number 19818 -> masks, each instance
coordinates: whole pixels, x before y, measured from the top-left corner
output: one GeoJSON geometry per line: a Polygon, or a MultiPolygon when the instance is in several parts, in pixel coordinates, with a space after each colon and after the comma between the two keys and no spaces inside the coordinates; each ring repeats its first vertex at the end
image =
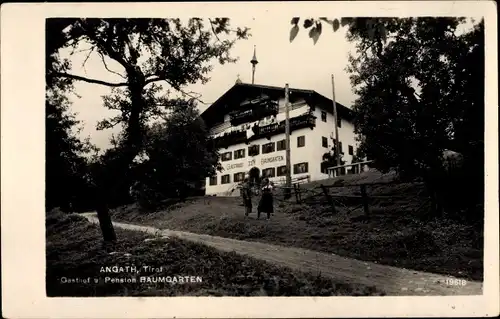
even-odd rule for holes
{"type": "Polygon", "coordinates": [[[465,286],[467,282],[465,279],[449,278],[448,277],[445,281],[446,285],[455,286],[465,286]]]}

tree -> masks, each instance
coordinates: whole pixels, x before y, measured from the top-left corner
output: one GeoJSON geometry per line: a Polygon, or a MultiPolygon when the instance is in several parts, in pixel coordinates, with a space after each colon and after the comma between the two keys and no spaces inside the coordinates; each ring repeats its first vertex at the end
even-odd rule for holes
{"type": "Polygon", "coordinates": [[[185,199],[190,190],[200,187],[200,182],[204,181],[206,177],[215,175],[216,171],[222,169],[218,160],[219,155],[210,137],[193,99],[186,101],[180,99],[175,101],[167,120],[153,125],[148,129],[145,147],[142,155],[143,159],[137,168],[139,175],[139,187],[148,190],[147,194],[139,192],[141,196],[152,195],[150,199],[145,198],[144,202],[154,207],[160,199],[171,198],[185,199]]]}
{"type": "MultiPolygon", "coordinates": [[[[193,18],[183,24],[180,19],[80,19],[48,20],[47,25],[52,26],[56,40],[47,40],[56,43],[55,48],[71,47],[75,49],[83,42],[90,44],[89,54],[95,53],[102,59],[103,65],[108,71],[119,74],[124,78],[123,82],[113,83],[98,79],[94,79],[69,73],[69,64],[62,68],[54,67],[54,63],[47,65],[47,83],[59,79],[76,80],[122,89],[115,94],[126,94],[119,104],[121,113],[114,123],[102,124],[104,127],[121,123],[125,125],[124,143],[116,169],[125,174],[130,169],[130,165],[141,149],[143,139],[145,114],[153,112],[159,114],[163,113],[161,99],[152,107],[145,94],[156,88],[146,89],[154,83],[165,83],[175,90],[190,94],[182,90],[183,86],[201,81],[203,84],[209,80],[208,74],[212,68],[210,62],[216,58],[220,64],[237,61],[228,54],[237,39],[244,39],[249,35],[246,28],[231,29],[227,18],[209,19],[207,26],[201,19],[193,18]],[[111,59],[121,67],[121,73],[109,69],[106,60],[111,59]]],[[[99,198],[98,216],[105,241],[116,241],[105,197],[106,189],[101,187],[96,194],[99,198]]],[[[57,60],[57,54],[52,52],[53,60],[57,60]]]]}
{"type": "MultiPolygon", "coordinates": [[[[457,31],[467,20],[463,18],[361,18],[345,20],[343,24],[348,26],[347,39],[356,43],[356,55],[351,55],[348,70],[355,93],[359,96],[354,103],[356,133],[360,135],[361,151],[375,161],[374,166],[383,171],[396,169],[403,178],[422,178],[426,183],[437,213],[447,207],[456,210],[456,195],[462,192],[450,180],[443,165],[443,152],[447,149],[460,151],[469,161],[465,170],[467,179],[474,182],[474,187],[481,189],[483,173],[484,91],[484,22],[477,23],[472,30],[461,33],[457,31]]],[[[323,19],[315,20],[313,35],[318,36],[318,25],[323,19]]],[[[337,22],[333,27],[334,31],[339,28],[337,22]]],[[[304,27],[312,27],[312,23],[308,22],[304,27]]],[[[461,196],[468,199],[472,196],[461,196]]]]}
{"type": "MultiPolygon", "coordinates": [[[[47,78],[46,87],[45,117],[46,136],[46,159],[45,163],[46,171],[46,209],[49,210],[55,207],[60,207],[64,210],[78,210],[87,209],[86,204],[89,200],[84,198],[89,191],[89,176],[87,172],[88,161],[85,155],[97,149],[88,140],[80,141],[76,135],[81,128],[80,123],[70,111],[71,104],[68,98],[73,89],[73,80],[64,78],[47,78]]],[[[46,66],[47,70],[67,71],[71,65],[68,60],[62,60],[57,57],[57,52],[65,43],[63,31],[74,19],[60,19],[48,21],[46,30],[47,34],[46,49],[46,66]]]]}
{"type": "Polygon", "coordinates": [[[96,148],[87,140],[83,141],[79,140],[77,136],[79,121],[75,120],[74,114],[69,112],[70,103],[67,98],[63,95],[59,89],[54,88],[47,91],[46,98],[46,116],[45,120],[46,132],[46,159],[45,163],[46,167],[46,209],[49,210],[55,207],[61,207],[64,211],[73,210],[79,210],[85,208],[85,200],[82,199],[82,195],[88,193],[87,159],[83,156],[96,148]]]}

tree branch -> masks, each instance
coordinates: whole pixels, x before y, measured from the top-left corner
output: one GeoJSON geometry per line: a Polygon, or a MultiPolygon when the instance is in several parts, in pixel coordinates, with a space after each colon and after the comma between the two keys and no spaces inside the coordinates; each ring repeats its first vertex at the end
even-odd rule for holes
{"type": "Polygon", "coordinates": [[[127,78],[121,74],[117,72],[110,70],[107,65],[105,61],[104,55],[102,53],[98,51],[98,55],[99,54],[104,65],[104,66],[108,72],[115,74],[121,77],[126,80],[127,78]]]}
{"type": "Polygon", "coordinates": [[[53,72],[48,76],[57,77],[69,78],[71,79],[83,81],[89,83],[104,85],[104,86],[117,87],[127,86],[129,84],[125,82],[119,83],[112,83],[104,81],[93,79],[88,78],[76,75],[60,72],[53,72]]]}
{"type": "Polygon", "coordinates": [[[108,25],[108,31],[107,35],[108,37],[106,41],[100,39],[88,29],[86,27],[84,24],[85,22],[80,23],[80,26],[89,40],[95,43],[105,50],[108,56],[116,61],[121,64],[125,68],[129,67],[127,62],[118,52],[113,49],[111,44],[111,40],[113,36],[113,26],[103,19],[99,19],[108,25]]]}
{"type": "Polygon", "coordinates": [[[216,32],[214,28],[214,25],[211,19],[208,19],[211,26],[211,28],[217,40],[221,43],[223,42],[219,39],[217,32],[216,34],[216,32]]]}
{"type": "Polygon", "coordinates": [[[179,87],[175,85],[171,82],[165,78],[155,75],[150,75],[148,80],[147,78],[146,82],[146,86],[147,85],[154,82],[160,81],[164,81],[177,91],[178,91],[187,96],[197,101],[202,104],[206,105],[210,104],[203,101],[196,96],[195,96],[191,94],[196,92],[187,92],[183,90],[179,87]]]}
{"type": "Polygon", "coordinates": [[[95,46],[91,46],[93,47],[91,48],[89,53],[87,55],[82,64],[85,74],[87,74],[85,65],[86,65],[87,62],[90,56],[94,50],[95,48],[95,46]]]}

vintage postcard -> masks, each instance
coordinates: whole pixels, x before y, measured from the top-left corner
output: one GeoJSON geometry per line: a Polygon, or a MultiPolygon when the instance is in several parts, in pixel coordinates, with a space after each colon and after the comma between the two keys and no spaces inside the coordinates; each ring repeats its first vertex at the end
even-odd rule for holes
{"type": "Polygon", "coordinates": [[[493,316],[499,314],[498,121],[497,29],[496,4],[489,1],[380,1],[310,2],[66,3],[4,4],[1,11],[2,169],[2,311],[5,318],[77,318],[403,317],[493,316]]]}

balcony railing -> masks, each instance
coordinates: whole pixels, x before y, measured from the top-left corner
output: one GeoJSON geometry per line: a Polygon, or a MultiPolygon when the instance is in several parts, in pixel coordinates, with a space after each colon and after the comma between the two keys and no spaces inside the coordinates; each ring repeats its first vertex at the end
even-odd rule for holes
{"type": "Polygon", "coordinates": [[[231,145],[241,143],[247,142],[247,138],[246,131],[236,131],[234,132],[229,132],[222,135],[214,139],[215,145],[218,148],[226,148],[231,145]]]}
{"type": "Polygon", "coordinates": [[[259,105],[255,105],[253,108],[241,111],[236,111],[230,114],[230,120],[232,125],[237,125],[248,122],[255,121],[270,115],[276,115],[278,112],[278,103],[274,101],[267,101],[264,103],[259,105]]]}
{"type": "Polygon", "coordinates": [[[223,132],[228,129],[231,125],[229,122],[224,122],[212,127],[211,131],[210,129],[210,134],[214,135],[223,132]]]}
{"type": "MultiPolygon", "coordinates": [[[[285,120],[280,122],[262,126],[256,126],[253,128],[254,135],[247,139],[247,134],[245,130],[230,132],[227,133],[214,139],[217,148],[225,148],[233,144],[244,143],[261,138],[269,137],[276,134],[285,133],[285,120]]],[[[304,114],[290,119],[290,132],[303,128],[314,128],[316,124],[315,123],[316,117],[311,114],[304,114]]]]}
{"type": "MultiPolygon", "coordinates": [[[[268,137],[276,134],[285,133],[285,120],[280,122],[267,125],[263,126],[258,126],[254,128],[254,135],[249,139],[253,140],[264,137],[268,137]]],[[[311,114],[304,114],[290,119],[290,132],[298,129],[310,127],[311,129],[315,127],[315,121],[316,117],[311,114]]]]}

